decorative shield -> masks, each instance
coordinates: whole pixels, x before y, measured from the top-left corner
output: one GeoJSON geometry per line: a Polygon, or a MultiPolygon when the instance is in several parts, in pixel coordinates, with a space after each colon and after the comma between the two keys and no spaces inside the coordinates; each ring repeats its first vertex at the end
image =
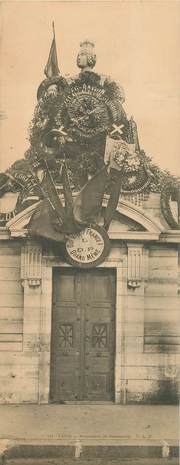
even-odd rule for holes
{"type": "Polygon", "coordinates": [[[65,245],[65,255],[68,262],[72,265],[82,268],[91,268],[98,265],[104,261],[108,254],[110,249],[110,243],[108,235],[106,231],[101,227],[97,225],[90,225],[77,234],[69,235],[65,245]]]}

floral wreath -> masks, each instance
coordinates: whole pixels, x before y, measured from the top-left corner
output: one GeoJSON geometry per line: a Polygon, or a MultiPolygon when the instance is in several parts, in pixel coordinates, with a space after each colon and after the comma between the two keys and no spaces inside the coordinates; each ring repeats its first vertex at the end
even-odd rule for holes
{"type": "Polygon", "coordinates": [[[177,222],[174,217],[170,206],[170,201],[172,197],[175,201],[177,198],[178,187],[173,185],[172,182],[168,182],[170,183],[167,183],[161,193],[161,208],[165,219],[169,225],[172,229],[180,229],[180,223],[177,222]]]}
{"type": "Polygon", "coordinates": [[[134,144],[129,144],[122,140],[120,148],[119,150],[119,140],[114,145],[112,153],[112,158],[113,162],[117,165],[118,169],[123,170],[124,174],[124,177],[122,185],[122,193],[126,193],[125,194],[142,192],[146,188],[147,188],[151,181],[150,173],[146,167],[144,161],[138,152],[135,151],[134,144]],[[129,147],[131,148],[129,152],[129,147]]]}

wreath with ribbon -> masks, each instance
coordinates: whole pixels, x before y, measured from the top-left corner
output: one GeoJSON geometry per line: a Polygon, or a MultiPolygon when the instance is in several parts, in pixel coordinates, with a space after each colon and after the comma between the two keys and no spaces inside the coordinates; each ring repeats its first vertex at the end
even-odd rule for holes
{"type": "MultiPolygon", "coordinates": [[[[40,85],[37,93],[38,103],[36,107],[34,117],[29,129],[30,135],[30,141],[32,145],[40,143],[41,137],[47,138],[51,130],[59,129],[63,123],[62,122],[62,112],[67,98],[73,94],[75,88],[76,89],[82,90],[84,85],[89,89],[96,90],[102,92],[101,96],[99,98],[105,98],[108,106],[109,104],[111,124],[123,122],[124,126],[124,133],[123,137],[127,138],[128,122],[125,111],[122,106],[122,102],[125,100],[121,90],[115,82],[111,81],[106,77],[103,81],[101,76],[91,71],[92,72],[87,72],[81,73],[76,77],[72,79],[66,79],[60,76],[49,79],[45,79],[40,85]],[[50,88],[52,85],[52,90],[50,93],[50,88]]],[[[76,133],[74,137],[70,130],[67,130],[66,136],[61,138],[60,142],[64,144],[73,136],[74,141],[81,143],[81,134],[76,133]]],[[[55,143],[54,146],[54,154],[57,155],[56,150],[55,143]]],[[[50,145],[51,144],[53,137],[51,137],[50,145]]]]}
{"type": "Polygon", "coordinates": [[[171,183],[173,182],[168,182],[165,186],[161,193],[161,207],[163,215],[169,226],[173,229],[180,229],[180,222],[176,221],[172,212],[170,201],[172,200],[176,201],[180,201],[180,194],[178,200],[178,193],[180,190],[180,186],[173,186],[175,185],[171,183]]]}

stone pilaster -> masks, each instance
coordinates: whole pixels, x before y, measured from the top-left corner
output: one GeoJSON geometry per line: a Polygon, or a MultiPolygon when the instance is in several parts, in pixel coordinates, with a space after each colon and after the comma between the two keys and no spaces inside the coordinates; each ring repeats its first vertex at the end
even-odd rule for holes
{"type": "MultiPolygon", "coordinates": [[[[21,253],[21,278],[24,291],[24,303],[23,326],[23,351],[26,356],[32,356],[39,360],[39,353],[41,349],[40,332],[41,299],[41,246],[37,243],[28,241],[22,248],[21,253]]],[[[35,367],[32,390],[36,393],[36,400],[38,403],[39,397],[39,367],[37,371],[37,362],[35,367]]]]}
{"type": "Polygon", "coordinates": [[[41,245],[38,244],[34,242],[28,242],[22,247],[21,254],[21,276],[22,284],[24,284],[24,281],[27,280],[29,286],[32,287],[36,287],[40,286],[41,282],[41,262],[42,254],[41,245]]]}
{"type": "Polygon", "coordinates": [[[144,263],[143,258],[143,245],[129,244],[128,245],[128,287],[135,288],[140,286],[143,276],[144,263]]]}
{"type": "Polygon", "coordinates": [[[134,373],[134,367],[136,364],[136,358],[139,354],[143,354],[144,348],[144,309],[145,305],[144,300],[144,288],[148,273],[148,252],[145,251],[143,244],[137,243],[128,243],[127,246],[128,250],[127,263],[127,287],[128,291],[127,300],[126,318],[125,331],[125,350],[126,354],[125,359],[125,364],[127,368],[130,364],[130,358],[132,361],[132,367],[129,367],[127,371],[126,381],[127,385],[127,393],[126,402],[128,402],[131,389],[131,377],[135,376],[134,373]]]}

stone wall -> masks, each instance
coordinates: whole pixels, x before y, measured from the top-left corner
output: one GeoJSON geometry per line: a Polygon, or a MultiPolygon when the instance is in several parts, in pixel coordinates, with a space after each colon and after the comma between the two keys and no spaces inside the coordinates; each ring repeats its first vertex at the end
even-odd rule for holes
{"type": "Polygon", "coordinates": [[[15,241],[3,241],[0,245],[0,309],[1,319],[0,342],[0,351],[8,350],[21,351],[22,349],[23,321],[23,291],[20,280],[20,244],[15,241]]]}
{"type": "MultiPolygon", "coordinates": [[[[178,249],[175,244],[148,243],[136,244],[127,244],[114,241],[110,256],[102,266],[117,268],[116,335],[116,401],[123,403],[175,403],[178,399],[178,366],[180,341],[179,318],[179,305],[178,288],[179,284],[178,249]],[[136,246],[140,259],[141,273],[138,286],[134,288],[130,285],[133,274],[128,256],[132,250],[132,246],[136,253],[136,246]]],[[[64,266],[59,257],[43,255],[41,277],[39,264],[37,268],[37,254],[39,254],[39,244],[28,244],[31,261],[35,260],[35,268],[30,266],[27,274],[21,270],[22,265],[21,254],[24,250],[23,239],[1,240],[0,249],[0,288],[1,292],[0,309],[0,403],[8,402],[13,403],[30,402],[28,403],[48,402],[49,389],[50,361],[51,320],[52,308],[52,268],[64,266]]]]}
{"type": "Polygon", "coordinates": [[[8,402],[12,403],[19,402],[37,402],[38,396],[38,355],[32,352],[26,353],[24,350],[24,342],[23,338],[24,326],[24,290],[21,281],[21,242],[14,240],[5,241],[0,241],[0,403],[8,402]]]}
{"type": "Polygon", "coordinates": [[[164,403],[174,403],[178,402],[179,396],[179,375],[178,364],[180,348],[180,303],[178,291],[178,248],[176,245],[158,244],[154,245],[150,244],[148,248],[148,275],[144,282],[144,299],[139,290],[136,296],[129,293],[128,302],[129,328],[133,327],[133,333],[135,330],[134,345],[130,351],[131,330],[129,330],[127,338],[127,355],[126,359],[127,365],[126,369],[127,397],[127,402],[164,403]],[[141,337],[137,338],[139,325],[142,325],[142,319],[144,328],[142,340],[141,337]]]}

